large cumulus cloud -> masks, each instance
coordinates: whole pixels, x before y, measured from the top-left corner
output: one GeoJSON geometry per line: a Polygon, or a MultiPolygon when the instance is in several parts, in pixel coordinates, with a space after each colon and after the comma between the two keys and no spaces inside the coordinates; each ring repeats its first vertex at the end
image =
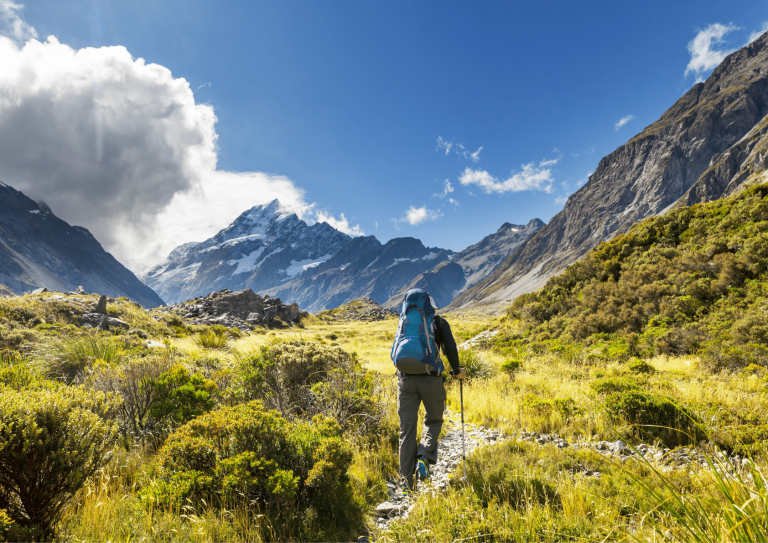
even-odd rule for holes
{"type": "Polygon", "coordinates": [[[182,242],[204,239],[225,225],[246,208],[278,197],[287,206],[299,212],[306,207],[302,191],[286,178],[257,172],[237,173],[217,170],[215,115],[211,105],[196,104],[187,80],[175,78],[167,68],[135,58],[122,46],[75,50],[51,37],[42,42],[32,38],[23,45],[0,35],[0,178],[34,199],[48,203],[57,215],[73,224],[85,225],[118,259],[137,270],[167,254],[174,247],[182,242]]]}

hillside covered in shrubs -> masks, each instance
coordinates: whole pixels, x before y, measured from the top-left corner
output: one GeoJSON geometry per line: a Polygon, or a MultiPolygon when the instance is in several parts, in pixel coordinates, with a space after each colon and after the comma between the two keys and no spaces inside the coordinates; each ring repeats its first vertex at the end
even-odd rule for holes
{"type": "Polygon", "coordinates": [[[550,344],[610,342],[629,356],[700,354],[710,369],[741,368],[753,363],[768,365],[768,183],[747,189],[729,197],[709,203],[674,209],[663,215],[646,219],[626,232],[600,245],[537,291],[517,298],[508,311],[509,318],[521,320],[522,325],[509,338],[550,344]]]}
{"type": "Polygon", "coordinates": [[[80,325],[81,317],[96,301],[95,295],[68,296],[48,293],[0,299],[0,541],[133,539],[137,537],[218,540],[336,540],[354,538],[364,529],[366,509],[385,494],[384,480],[376,472],[381,462],[361,468],[360,450],[383,449],[389,454],[393,424],[387,410],[380,376],[363,368],[357,356],[332,343],[311,341],[289,331],[279,337],[260,327],[249,333],[220,326],[188,325],[176,316],[143,309],[125,299],[111,299],[107,312],[125,324],[107,331],[80,325]]]}

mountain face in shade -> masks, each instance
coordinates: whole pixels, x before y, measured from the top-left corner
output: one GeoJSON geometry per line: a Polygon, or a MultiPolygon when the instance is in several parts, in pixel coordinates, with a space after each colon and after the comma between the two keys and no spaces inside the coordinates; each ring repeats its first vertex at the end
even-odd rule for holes
{"type": "Polygon", "coordinates": [[[664,213],[673,206],[713,200],[763,178],[768,152],[768,33],[727,57],[705,82],[696,84],[654,123],[602,160],[586,184],[569,198],[563,210],[512,254],[489,276],[457,297],[449,308],[484,307],[495,312],[508,305],[516,296],[536,289],[601,242],[627,230],[631,225],[647,217],[664,213]]]}
{"type": "Polygon", "coordinates": [[[445,261],[417,276],[382,305],[395,309],[399,307],[406,292],[413,288],[420,288],[429,292],[439,307],[445,307],[459,295],[487,276],[517,248],[521,245],[532,235],[539,231],[545,224],[539,219],[534,219],[525,225],[514,225],[506,222],[498,231],[455,255],[450,261],[445,261]]]}
{"type": "Polygon", "coordinates": [[[359,298],[367,298],[382,304],[419,275],[441,263],[449,262],[453,255],[453,251],[437,248],[425,247],[418,239],[407,237],[393,239],[383,245],[373,236],[354,238],[329,259],[321,264],[305,271],[294,279],[265,291],[272,296],[278,296],[282,299],[298,302],[301,308],[313,312],[333,308],[359,298]]]}
{"type": "Polygon", "coordinates": [[[41,287],[65,292],[73,291],[80,285],[87,291],[115,297],[124,296],[146,307],[155,307],[163,305],[162,299],[104,249],[87,229],[79,226],[72,226],[55,216],[49,208],[43,204],[39,205],[20,192],[5,184],[0,182],[0,282],[18,294],[41,287]]]}
{"type": "Polygon", "coordinates": [[[155,289],[167,303],[176,303],[225,288],[232,290],[251,288],[254,292],[262,292],[287,282],[307,269],[317,266],[337,253],[352,238],[323,222],[309,226],[295,214],[285,211],[277,199],[268,204],[253,207],[240,215],[231,225],[202,243],[188,243],[173,250],[165,263],[150,270],[143,278],[145,283],[155,289]]]}

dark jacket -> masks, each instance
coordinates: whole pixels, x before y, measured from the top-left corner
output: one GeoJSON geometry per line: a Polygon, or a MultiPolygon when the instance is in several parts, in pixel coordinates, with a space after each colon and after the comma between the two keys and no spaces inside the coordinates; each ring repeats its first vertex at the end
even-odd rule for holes
{"type": "Polygon", "coordinates": [[[435,326],[435,340],[442,353],[444,353],[454,372],[458,372],[460,368],[458,352],[457,346],[452,334],[450,326],[444,318],[436,314],[434,318],[435,326]]]}

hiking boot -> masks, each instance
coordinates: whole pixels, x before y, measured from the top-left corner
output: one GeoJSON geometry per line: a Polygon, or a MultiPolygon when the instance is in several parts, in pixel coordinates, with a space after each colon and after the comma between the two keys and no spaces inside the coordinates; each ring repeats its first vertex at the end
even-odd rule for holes
{"type": "Polygon", "coordinates": [[[423,481],[427,480],[430,477],[428,460],[424,456],[420,456],[417,462],[416,467],[416,473],[418,480],[423,481]]]}

